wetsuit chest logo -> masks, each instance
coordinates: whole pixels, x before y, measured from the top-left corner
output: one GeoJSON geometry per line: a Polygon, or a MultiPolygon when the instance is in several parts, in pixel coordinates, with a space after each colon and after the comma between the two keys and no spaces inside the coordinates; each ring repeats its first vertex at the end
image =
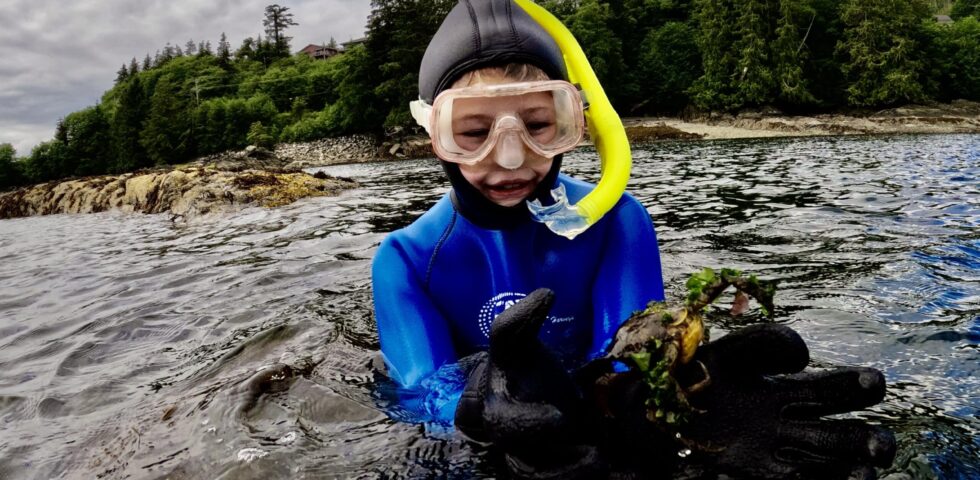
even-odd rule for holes
{"type": "Polygon", "coordinates": [[[482,305],[479,312],[478,319],[478,324],[481,331],[486,338],[489,338],[492,323],[496,316],[504,311],[518,301],[524,298],[528,294],[515,292],[504,292],[493,297],[482,305]]]}
{"type": "MultiPolygon", "coordinates": [[[[488,339],[493,321],[497,316],[520,300],[526,297],[527,293],[511,292],[504,292],[493,297],[481,306],[478,316],[478,325],[483,335],[488,339]]],[[[557,317],[549,315],[546,320],[546,325],[554,325],[567,323],[571,324],[575,320],[574,316],[557,317]]]]}

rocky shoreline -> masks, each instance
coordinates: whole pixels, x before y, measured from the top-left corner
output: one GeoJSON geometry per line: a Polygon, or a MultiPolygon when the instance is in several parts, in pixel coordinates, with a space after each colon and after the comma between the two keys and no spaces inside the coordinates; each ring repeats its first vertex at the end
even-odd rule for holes
{"type": "Polygon", "coordinates": [[[772,109],[764,109],[741,112],[737,115],[717,114],[696,116],[688,119],[668,118],[624,118],[624,124],[631,139],[638,142],[677,139],[725,139],[806,136],[902,134],[937,134],[980,133],[980,103],[960,100],[947,104],[903,106],[874,112],[859,112],[852,115],[835,113],[806,116],[791,116],[772,109]]]}
{"type": "Polygon", "coordinates": [[[40,184],[0,194],[0,219],[64,213],[91,213],[117,209],[125,212],[156,213],[170,213],[176,218],[187,219],[210,213],[220,212],[251,205],[273,207],[289,204],[301,198],[332,195],[357,186],[352,180],[298,172],[289,173],[250,169],[235,172],[219,170],[209,166],[185,166],[170,170],[142,171],[133,173],[92,177],[40,184]]]}
{"type": "MultiPolygon", "coordinates": [[[[45,214],[98,212],[113,209],[131,212],[154,213],[168,212],[183,218],[249,205],[279,206],[310,196],[334,195],[358,185],[352,180],[305,173],[304,169],[337,164],[433,157],[427,137],[403,135],[383,140],[366,134],[302,143],[280,144],[271,151],[255,147],[208,156],[179,167],[45,183],[0,194],[0,219],[45,214]]],[[[715,114],[686,119],[670,118],[624,118],[623,122],[631,142],[640,143],[670,140],[701,140],[801,136],[945,133],[980,133],[980,102],[956,101],[950,104],[902,107],[853,115],[833,114],[806,116],[788,116],[771,109],[741,112],[737,115],[715,114]]]]}

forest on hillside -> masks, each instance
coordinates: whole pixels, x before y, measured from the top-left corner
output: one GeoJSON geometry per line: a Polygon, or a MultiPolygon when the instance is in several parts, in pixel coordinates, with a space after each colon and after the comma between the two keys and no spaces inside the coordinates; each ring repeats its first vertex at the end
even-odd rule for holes
{"type": "MultiPolygon", "coordinates": [[[[547,0],[540,3],[561,18],[580,41],[617,110],[624,115],[673,114],[714,111],[733,112],[767,105],[791,113],[877,108],[904,104],[959,99],[980,100],[980,0],[547,0]],[[936,14],[952,16],[952,22],[938,23],[936,14]]],[[[323,61],[292,53],[288,28],[299,23],[285,6],[271,5],[264,12],[265,38],[246,38],[235,49],[222,33],[215,49],[209,42],[187,42],[183,48],[168,45],[140,62],[135,58],[120,68],[115,82],[98,103],[59,120],[54,137],[21,158],[10,144],[0,144],[0,189],[68,177],[127,172],[150,167],[182,163],[200,156],[245,147],[360,133],[389,134],[415,129],[406,105],[417,96],[417,72],[426,44],[456,0],[373,0],[365,41],[323,61]]]]}

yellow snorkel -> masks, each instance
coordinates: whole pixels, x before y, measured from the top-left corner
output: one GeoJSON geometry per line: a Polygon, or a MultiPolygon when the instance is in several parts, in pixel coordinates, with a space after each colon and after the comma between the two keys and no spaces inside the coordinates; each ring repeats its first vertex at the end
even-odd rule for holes
{"type": "Polygon", "coordinates": [[[538,200],[527,202],[533,217],[544,224],[556,234],[572,239],[590,227],[615,206],[625,190],[631,167],[631,153],[629,144],[621,119],[613,108],[579,44],[570,31],[551,13],[529,0],[513,0],[555,40],[562,52],[571,82],[581,86],[589,106],[585,113],[588,128],[601,160],[601,178],[596,188],[574,205],[570,205],[562,184],[551,192],[556,204],[544,207],[538,200]]]}

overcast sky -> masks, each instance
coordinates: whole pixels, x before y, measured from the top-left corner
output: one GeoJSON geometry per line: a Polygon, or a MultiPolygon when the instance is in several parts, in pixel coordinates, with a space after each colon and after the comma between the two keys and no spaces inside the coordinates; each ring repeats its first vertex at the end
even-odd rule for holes
{"type": "MultiPolygon", "coordinates": [[[[140,62],[147,53],[153,54],[168,42],[183,47],[187,40],[210,41],[214,49],[223,31],[235,50],[245,37],[263,34],[262,20],[264,8],[275,0],[1,0],[0,5],[0,143],[12,143],[20,156],[26,156],[34,145],[52,138],[57,120],[72,112],[97,103],[103,93],[111,87],[120,66],[135,56],[140,62]]],[[[299,25],[288,29],[294,52],[310,43],[325,43],[332,37],[341,42],[363,36],[370,8],[370,0],[279,0],[278,4],[289,7],[299,25]]]]}

